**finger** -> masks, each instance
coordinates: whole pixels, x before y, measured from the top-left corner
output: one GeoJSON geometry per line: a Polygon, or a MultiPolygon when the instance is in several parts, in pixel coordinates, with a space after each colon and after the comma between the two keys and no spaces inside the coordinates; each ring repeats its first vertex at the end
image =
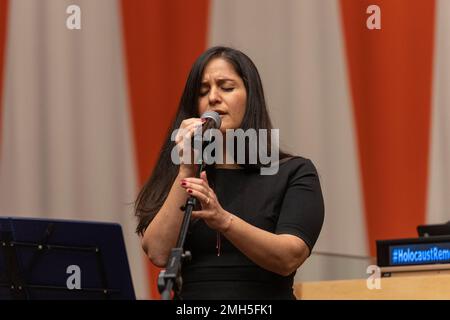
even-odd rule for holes
{"type": "Polygon", "coordinates": [[[194,134],[195,130],[200,130],[201,126],[201,122],[193,122],[187,126],[179,129],[175,138],[175,142],[178,144],[179,143],[185,139],[189,139],[189,141],[194,134]]]}
{"type": "Polygon", "coordinates": [[[205,121],[200,118],[190,118],[183,120],[181,124],[180,123],[180,128],[185,128],[193,124],[200,124],[204,122],[205,121]]]}
{"type": "Polygon", "coordinates": [[[177,142],[184,137],[187,133],[192,131],[197,127],[203,126],[202,125],[202,120],[197,118],[192,118],[184,121],[182,123],[178,130],[175,141],[177,142]]]}
{"type": "Polygon", "coordinates": [[[181,186],[186,189],[192,189],[198,191],[202,193],[207,197],[209,196],[209,189],[208,189],[203,186],[198,184],[186,182],[184,179],[181,182],[181,186]]]}
{"type": "MultiPolygon", "coordinates": [[[[193,186],[195,185],[203,187],[203,189],[201,189],[195,188],[198,190],[202,192],[209,198],[215,198],[214,193],[214,191],[213,191],[205,180],[200,178],[190,177],[191,178],[186,178],[181,181],[181,183],[185,182],[185,184],[189,186],[193,186]]],[[[206,204],[209,204],[209,200],[208,203],[206,204]]]]}
{"type": "Polygon", "coordinates": [[[195,184],[201,185],[205,187],[209,186],[205,181],[204,179],[194,177],[191,177],[183,179],[187,182],[195,184]]]}
{"type": "Polygon", "coordinates": [[[186,127],[185,129],[189,129],[190,130],[194,129],[199,128],[202,126],[202,121],[197,121],[193,122],[186,127]]]}
{"type": "Polygon", "coordinates": [[[210,202],[209,197],[205,194],[199,191],[194,189],[189,188],[185,190],[187,191],[186,192],[191,195],[198,199],[201,202],[202,206],[206,205],[210,202]]]}
{"type": "Polygon", "coordinates": [[[209,187],[209,183],[207,177],[206,171],[202,171],[200,175],[200,178],[205,181],[205,182],[209,187]]]}

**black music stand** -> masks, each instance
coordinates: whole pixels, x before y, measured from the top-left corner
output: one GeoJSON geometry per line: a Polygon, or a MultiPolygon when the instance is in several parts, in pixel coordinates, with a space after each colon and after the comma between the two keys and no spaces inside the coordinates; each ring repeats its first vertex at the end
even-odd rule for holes
{"type": "Polygon", "coordinates": [[[121,226],[113,223],[25,218],[0,217],[0,299],[6,300],[18,299],[37,300],[50,299],[73,299],[78,300],[97,299],[135,299],[134,291],[121,226]]]}

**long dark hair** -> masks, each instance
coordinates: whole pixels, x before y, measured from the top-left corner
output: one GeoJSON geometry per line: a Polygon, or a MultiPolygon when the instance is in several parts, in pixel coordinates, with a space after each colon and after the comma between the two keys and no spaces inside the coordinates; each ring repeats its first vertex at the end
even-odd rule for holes
{"type": "MultiPolygon", "coordinates": [[[[207,49],[195,62],[190,72],[181,97],[175,119],[167,134],[166,141],[162,147],[158,161],[151,175],[138,195],[135,204],[135,214],[139,221],[135,232],[142,235],[149,224],[162,206],[178,173],[178,166],[171,161],[171,151],[175,146],[175,142],[171,140],[171,135],[174,130],[179,128],[183,120],[194,117],[198,118],[198,102],[203,72],[207,64],[214,58],[222,58],[231,64],[244,83],[247,94],[246,110],[240,128],[244,130],[254,128],[257,133],[259,129],[272,129],[272,124],[267,109],[261,80],[257,68],[247,55],[238,50],[231,48],[218,46],[207,49]]],[[[243,164],[244,169],[251,170],[260,167],[260,165],[243,164]]],[[[289,155],[280,150],[279,155],[281,160],[289,155]]],[[[271,150],[269,139],[267,150],[271,150]]]]}

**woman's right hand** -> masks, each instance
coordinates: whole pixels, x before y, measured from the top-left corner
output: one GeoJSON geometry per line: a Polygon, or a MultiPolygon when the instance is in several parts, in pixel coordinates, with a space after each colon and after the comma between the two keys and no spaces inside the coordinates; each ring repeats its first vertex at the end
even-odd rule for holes
{"type": "MultiPolygon", "coordinates": [[[[196,173],[196,166],[194,163],[194,152],[193,148],[190,149],[191,155],[187,158],[189,159],[188,163],[183,163],[183,155],[185,151],[186,153],[185,146],[186,148],[185,142],[190,148],[191,143],[195,130],[202,126],[204,119],[198,118],[190,118],[182,121],[182,122],[175,138],[175,142],[177,147],[181,162],[179,168],[179,175],[184,178],[190,177],[194,177],[196,173]]],[[[186,151],[189,152],[189,150],[186,151]]]]}

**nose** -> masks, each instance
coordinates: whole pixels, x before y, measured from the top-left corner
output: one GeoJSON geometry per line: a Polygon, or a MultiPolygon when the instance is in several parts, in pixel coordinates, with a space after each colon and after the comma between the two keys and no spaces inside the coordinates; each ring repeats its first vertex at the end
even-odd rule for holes
{"type": "Polygon", "coordinates": [[[211,105],[216,105],[214,104],[220,103],[220,96],[217,89],[216,88],[212,88],[209,93],[208,98],[210,106],[211,105]]]}

